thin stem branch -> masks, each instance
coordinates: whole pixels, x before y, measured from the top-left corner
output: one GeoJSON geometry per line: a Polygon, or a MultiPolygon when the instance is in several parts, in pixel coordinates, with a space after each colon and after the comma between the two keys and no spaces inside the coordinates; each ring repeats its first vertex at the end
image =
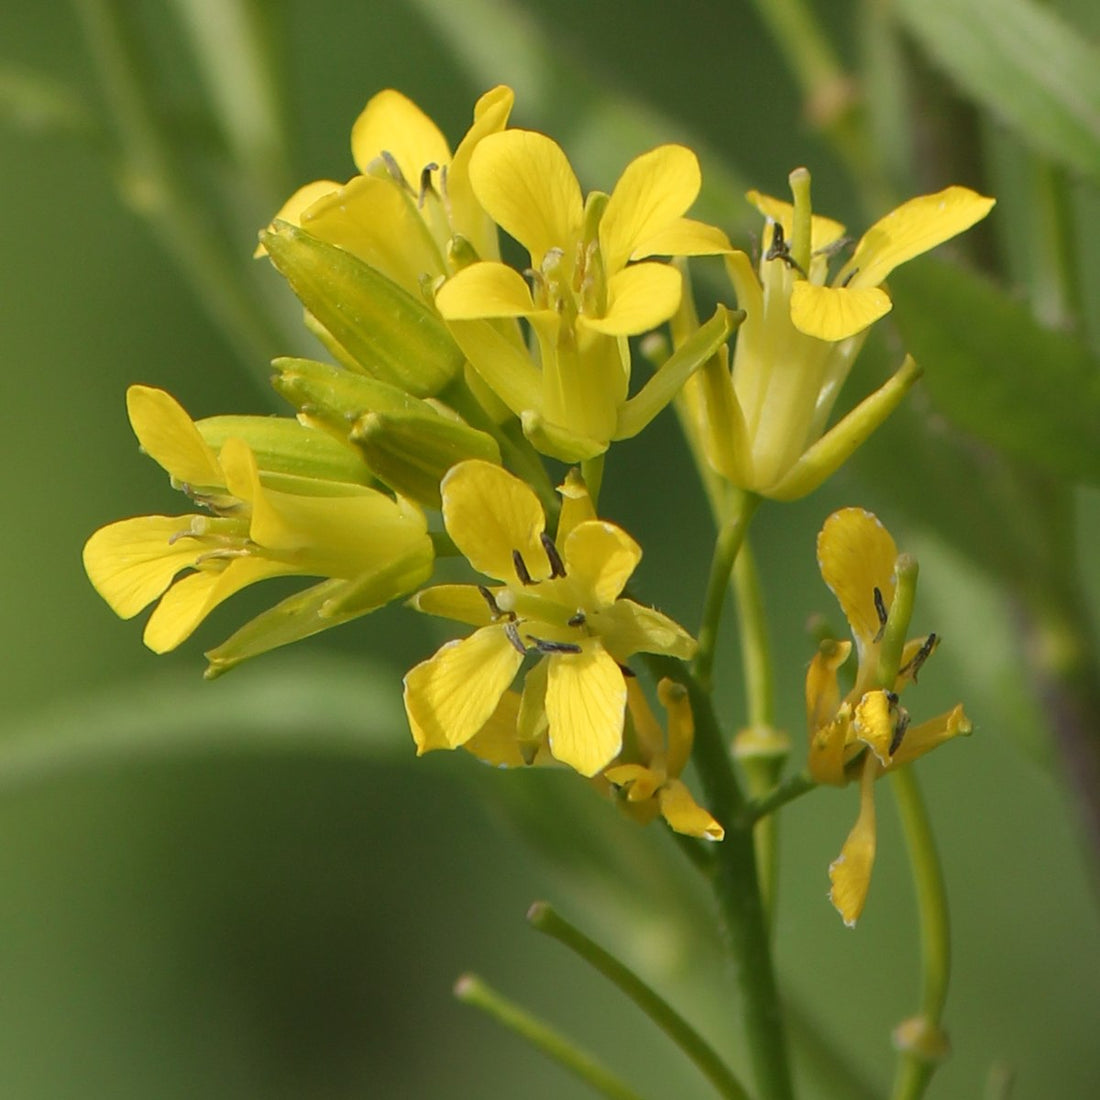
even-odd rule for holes
{"type": "Polygon", "coordinates": [[[467,974],[459,978],[454,988],[456,998],[483,1011],[507,1029],[518,1035],[559,1065],[579,1078],[608,1100],[641,1100],[641,1096],[592,1057],[556,1031],[495,991],[475,975],[467,974]]]}
{"type": "Polygon", "coordinates": [[[547,902],[537,902],[528,911],[527,918],[532,927],[558,940],[613,983],[624,993],[672,1039],[714,1086],[718,1093],[729,1100],[748,1100],[748,1093],[715,1051],[679,1013],[631,970],[558,914],[547,902]]]}
{"type": "Polygon", "coordinates": [[[742,811],[738,822],[743,826],[750,826],[774,812],[778,809],[816,788],[817,783],[808,773],[802,772],[791,777],[764,796],[747,803],[742,811]]]}

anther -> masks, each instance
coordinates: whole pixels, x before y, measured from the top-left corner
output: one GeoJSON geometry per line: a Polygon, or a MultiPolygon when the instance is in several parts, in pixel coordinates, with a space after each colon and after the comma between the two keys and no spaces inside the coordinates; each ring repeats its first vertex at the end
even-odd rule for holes
{"type": "Polygon", "coordinates": [[[546,554],[550,564],[552,578],[559,578],[567,576],[564,564],[553,541],[545,531],[540,534],[540,541],[546,554]]]}
{"type": "Polygon", "coordinates": [[[579,654],[583,651],[581,645],[574,643],[552,641],[528,635],[528,638],[538,651],[545,654],[579,654]]]}
{"type": "Polygon", "coordinates": [[[859,271],[859,268],[853,268],[853,270],[847,274],[841,283],[841,288],[847,287],[851,282],[859,271]]]}
{"type": "Polygon", "coordinates": [[[888,612],[880,589],[876,585],[873,590],[873,597],[875,610],[880,624],[880,628],[874,637],[873,642],[879,642],[882,638],[884,634],[888,619],[888,612]]]}
{"type": "Polygon", "coordinates": [[[493,594],[486,586],[478,585],[477,589],[488,605],[492,616],[494,620],[499,619],[503,614],[493,594]]]}
{"type": "Polygon", "coordinates": [[[766,261],[778,259],[785,263],[789,267],[797,271],[805,277],[805,273],[801,267],[791,255],[789,243],[785,239],[782,224],[775,222],[772,243],[764,257],[766,261]]]}
{"type": "Polygon", "coordinates": [[[418,208],[422,208],[428,193],[433,190],[432,181],[432,173],[437,170],[439,166],[435,162],[431,162],[422,168],[420,175],[418,198],[418,208]]]}
{"type": "Polygon", "coordinates": [[[636,678],[637,674],[628,666],[624,664],[619,664],[620,671],[621,671],[625,678],[636,678]]]}
{"type": "Polygon", "coordinates": [[[515,621],[509,620],[505,625],[505,631],[509,641],[516,650],[522,655],[526,655],[527,650],[520,636],[518,627],[515,621]]]}
{"type": "Polygon", "coordinates": [[[412,191],[395,157],[387,150],[382,150],[380,156],[385,167],[388,173],[394,181],[406,189],[412,191]]]}
{"type": "Polygon", "coordinates": [[[910,723],[910,717],[907,711],[903,708],[899,708],[898,715],[895,722],[894,731],[890,744],[888,752],[890,756],[894,755],[900,746],[910,723]]]}
{"type": "Polygon", "coordinates": [[[525,586],[529,586],[535,583],[530,574],[520,551],[516,549],[512,551],[512,561],[519,581],[525,586]]]}
{"type": "Polygon", "coordinates": [[[571,616],[567,623],[570,627],[578,627],[586,625],[586,616],[583,610],[579,610],[572,616],[571,616]]]}
{"type": "Polygon", "coordinates": [[[938,636],[933,632],[928,636],[912,659],[900,670],[901,674],[908,674],[916,684],[919,672],[938,644],[938,636]]]}

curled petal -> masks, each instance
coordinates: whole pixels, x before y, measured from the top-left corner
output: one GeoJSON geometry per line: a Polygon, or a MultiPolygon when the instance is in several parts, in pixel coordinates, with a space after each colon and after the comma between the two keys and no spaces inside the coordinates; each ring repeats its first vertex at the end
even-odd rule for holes
{"type": "Polygon", "coordinates": [[[629,336],[648,331],[669,318],[679,305],[682,289],[682,278],[678,270],[668,264],[654,263],[635,264],[612,275],[608,282],[608,306],[603,318],[583,317],[583,324],[594,331],[611,336],[629,336]]]}
{"type": "Polygon", "coordinates": [[[180,404],[167,391],[134,384],[127,389],[127,410],[132,427],[144,451],[178,482],[195,487],[224,486],[225,481],[215,453],[204,441],[197,427],[180,404]]]}
{"type": "Polygon", "coordinates": [[[625,661],[636,652],[660,653],[688,660],[694,656],[697,644],[688,632],[667,616],[656,610],[621,597],[598,614],[599,628],[607,649],[620,661],[625,661]]]}
{"type": "Polygon", "coordinates": [[[583,522],[597,518],[589,491],[578,469],[572,468],[567,473],[564,481],[558,490],[562,503],[556,539],[558,547],[564,547],[566,538],[574,528],[583,522]]]}
{"type": "Polygon", "coordinates": [[[599,644],[591,644],[578,654],[556,654],[547,658],[548,670],[546,704],[551,752],[555,758],[585,776],[594,776],[608,765],[618,754],[621,748],[626,699],[626,691],[623,674],[615,660],[599,644]]]}
{"type": "Polygon", "coordinates": [[[424,613],[454,620],[478,627],[489,625],[493,620],[492,611],[488,602],[476,585],[443,584],[430,587],[415,594],[408,602],[409,606],[424,613]]]}
{"type": "Polygon", "coordinates": [[[360,172],[366,174],[377,157],[385,152],[393,157],[410,186],[418,189],[421,171],[430,164],[442,166],[450,162],[451,154],[448,143],[433,121],[413,102],[396,90],[386,89],[372,97],[353,125],[351,137],[352,156],[360,172]]]}
{"type": "Polygon", "coordinates": [[[498,262],[479,262],[466,267],[446,282],[436,294],[435,303],[445,320],[471,320],[487,318],[527,316],[536,309],[529,288],[521,275],[512,268],[498,262]]]}
{"type": "Polygon", "coordinates": [[[540,267],[547,251],[555,247],[565,248],[578,238],[583,215],[583,203],[579,184],[564,152],[552,139],[538,132],[512,129],[486,136],[478,145],[471,158],[469,172],[474,193],[492,219],[529,251],[533,266],[540,267]]]}
{"type": "Polygon", "coordinates": [[[876,822],[873,785],[880,770],[875,760],[869,756],[864,765],[860,785],[860,811],[856,822],[845,842],[839,856],[829,866],[829,876],[831,884],[830,899],[848,927],[853,927],[861,914],[866,900],[876,849],[876,822]]]}
{"type": "Polygon", "coordinates": [[[441,484],[442,506],[445,527],[462,553],[479,572],[509,583],[521,582],[515,556],[518,552],[532,580],[543,580],[550,576],[550,564],[540,539],[546,525],[544,513],[534,493],[524,482],[495,465],[479,460],[467,460],[450,469],[441,484]]]}
{"type": "Polygon", "coordinates": [[[972,725],[965,713],[963,707],[960,703],[950,711],[937,717],[906,730],[900,744],[892,757],[891,767],[898,767],[914,760],[946,741],[961,735],[966,736],[972,732],[972,725]]]}
{"type": "Polygon", "coordinates": [[[837,287],[817,286],[805,280],[797,280],[793,286],[790,303],[790,315],[793,326],[806,335],[832,342],[836,342],[861,332],[890,311],[892,306],[888,295],[878,287],[837,287]]]}
{"type": "Polygon", "coordinates": [[[895,588],[894,569],[898,550],[888,531],[872,513],[860,508],[845,508],[834,513],[825,521],[817,541],[817,560],[823,579],[837,598],[862,650],[872,644],[881,626],[873,592],[878,588],[884,608],[890,608],[895,588]]]}
{"type": "Polygon", "coordinates": [[[724,829],[710,813],[696,803],[690,791],[684,783],[678,779],[671,779],[657,792],[661,813],[670,827],[678,833],[718,842],[724,838],[724,829]]]}
{"type": "Polygon", "coordinates": [[[466,743],[489,721],[521,665],[524,656],[513,647],[502,625],[492,625],[478,630],[465,639],[448,642],[431,658],[415,666],[404,678],[404,699],[407,714],[419,754],[435,749],[456,748],[466,743]]]}
{"type": "Polygon", "coordinates": [[[614,603],[643,555],[640,546],[622,529],[606,521],[590,520],[580,524],[571,531],[564,544],[564,555],[567,575],[584,589],[583,603],[590,607],[599,607],[614,603]]]}
{"type": "Polygon", "coordinates": [[[672,777],[678,777],[690,758],[694,735],[694,719],[687,690],[682,685],[664,677],[657,685],[658,697],[667,714],[667,770],[672,777]]]}
{"type": "Polygon", "coordinates": [[[696,155],[684,146],[670,144],[658,147],[636,158],[627,166],[612,192],[600,225],[600,242],[608,272],[617,272],[634,255],[640,244],[666,228],[683,215],[697,197],[701,184],[701,173],[696,155]]]}
{"type": "Polygon", "coordinates": [[[874,224],[864,235],[851,258],[839,274],[840,281],[850,277],[849,287],[875,287],[885,280],[894,268],[955,236],[985,217],[996,202],[965,187],[952,186],[936,193],[917,197],[904,203],[874,224]]]}

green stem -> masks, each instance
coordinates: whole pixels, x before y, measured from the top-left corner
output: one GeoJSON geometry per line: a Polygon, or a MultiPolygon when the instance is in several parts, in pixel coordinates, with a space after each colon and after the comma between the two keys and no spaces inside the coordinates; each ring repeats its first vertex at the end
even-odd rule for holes
{"type": "Polygon", "coordinates": [[[744,1014],[744,1028],[760,1100],[791,1100],[793,1095],[784,1025],[772,961],[770,939],[760,894],[752,829],[741,824],[745,803],[710,696],[680,662],[661,656],[647,656],[647,663],[658,676],[668,676],[688,688],[695,724],[693,756],[706,796],[708,809],[725,829],[725,840],[715,846],[714,868],[710,879],[722,915],[744,1014]]]}
{"type": "Polygon", "coordinates": [[[747,827],[774,813],[778,809],[816,788],[817,783],[808,773],[803,772],[793,776],[764,796],[745,804],[739,819],[739,824],[747,827]]]}
{"type": "Polygon", "coordinates": [[[1036,157],[1032,165],[1031,208],[1033,213],[1031,232],[1030,264],[1032,311],[1042,323],[1051,327],[1068,327],[1077,323],[1081,317],[1082,303],[1078,266],[1078,237],[1066,173],[1063,169],[1036,157]]]}
{"type": "Polygon", "coordinates": [[[518,1035],[559,1065],[585,1082],[601,1095],[612,1100],[641,1100],[640,1095],[565,1037],[496,992],[475,975],[467,974],[459,978],[454,988],[456,998],[483,1011],[507,1029],[518,1035]]]}
{"type": "Polygon", "coordinates": [[[547,902],[537,902],[528,910],[527,919],[534,929],[549,935],[569,948],[618,987],[677,1044],[714,1086],[720,1095],[728,1100],[748,1100],[748,1093],[713,1049],[685,1019],[632,971],[559,915],[547,902]]]}
{"type": "Polygon", "coordinates": [[[603,479],[606,451],[590,459],[583,460],[581,464],[581,472],[594,507],[598,510],[598,503],[603,479]]]}
{"type": "Polygon", "coordinates": [[[698,632],[698,647],[693,668],[695,678],[702,689],[709,693],[712,687],[713,667],[719,626],[733,567],[745,537],[749,523],[761,499],[752,493],[742,493],[727,519],[723,523],[716,538],[705,599],[701,625],[698,632]]]}
{"type": "Polygon", "coordinates": [[[203,305],[250,371],[262,377],[266,391],[269,360],[280,351],[269,319],[245,286],[243,275],[230,258],[210,212],[196,200],[197,188],[181,172],[174,150],[175,142],[155,108],[154,81],[131,25],[130,5],[115,0],[74,0],[121,144],[123,159],[123,189],[133,209],[144,219],[179,265],[203,305]]]}
{"type": "MultiPolygon", "coordinates": [[[[911,767],[904,767],[890,773],[905,835],[916,895],[920,926],[922,965],[922,990],[919,1016],[929,1036],[938,1036],[949,983],[951,959],[949,916],[944,878],[926,807],[911,767]]],[[[938,1060],[931,1051],[921,1052],[911,1049],[901,1051],[891,1100],[918,1100],[923,1094],[936,1068],[938,1060]]]]}

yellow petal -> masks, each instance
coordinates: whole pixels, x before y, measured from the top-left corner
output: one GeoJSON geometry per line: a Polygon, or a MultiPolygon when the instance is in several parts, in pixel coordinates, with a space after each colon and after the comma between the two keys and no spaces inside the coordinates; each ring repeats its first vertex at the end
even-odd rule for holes
{"type": "MultiPolygon", "coordinates": [[[[637,755],[649,765],[664,762],[666,756],[665,735],[651,709],[643,689],[636,677],[625,677],[627,692],[627,706],[633,729],[637,755]]],[[[663,782],[666,774],[662,763],[660,782],[663,782]]],[[[608,772],[608,779],[612,778],[608,772]]]]}
{"type": "Polygon", "coordinates": [[[113,523],[97,530],[88,540],[83,549],[83,563],[89,579],[102,597],[122,619],[131,618],[163,593],[179,571],[191,565],[204,548],[192,538],[178,538],[180,534],[188,531],[192,522],[203,517],[185,516],[142,516],[113,523]]]}
{"type": "Polygon", "coordinates": [[[474,626],[484,626],[493,621],[490,606],[481,591],[474,585],[446,584],[427,588],[414,595],[408,602],[409,606],[421,612],[458,621],[474,626]]]}
{"type": "Polygon", "coordinates": [[[518,693],[510,690],[504,693],[489,719],[462,747],[483,761],[497,767],[521,767],[526,763],[519,751],[516,728],[520,697],[518,693]]]}
{"type": "Polygon", "coordinates": [[[483,383],[518,417],[539,405],[542,384],[539,370],[532,362],[525,348],[499,330],[498,324],[488,320],[448,321],[448,329],[483,383]]]}
{"type": "Polygon", "coordinates": [[[433,121],[412,101],[394,89],[386,89],[373,96],[354,123],[351,136],[352,155],[360,172],[366,174],[374,160],[384,151],[393,157],[413,190],[418,189],[422,170],[429,164],[443,165],[449,163],[451,155],[448,143],[433,121]]]}
{"type": "MultiPolygon", "coordinates": [[[[284,221],[297,226],[301,226],[301,218],[303,213],[319,200],[340,189],[341,184],[330,180],[318,180],[302,186],[286,201],[272,219],[272,224],[276,221],[284,221]]],[[[260,242],[253,253],[254,258],[258,258],[266,254],[266,247],[260,242]]]]}
{"type": "Polygon", "coordinates": [[[952,186],[936,193],[917,197],[904,203],[877,222],[864,235],[851,258],[837,277],[843,280],[851,272],[850,287],[876,287],[885,279],[894,268],[955,236],[985,217],[996,202],[965,187],[952,186]]]}
{"type": "Polygon", "coordinates": [[[883,690],[876,690],[864,693],[854,709],[853,733],[869,747],[884,769],[891,763],[891,752],[897,738],[903,717],[896,696],[883,690]]]}
{"type": "Polygon", "coordinates": [[[534,665],[525,676],[520,708],[517,721],[519,740],[523,746],[544,745],[548,725],[545,702],[549,666],[547,661],[543,660],[534,665]]]}
{"type": "Polygon", "coordinates": [[[415,666],[404,678],[404,699],[407,714],[419,754],[435,749],[459,747],[476,734],[489,720],[522,663],[523,657],[511,644],[502,625],[492,625],[476,631],[466,639],[448,642],[431,658],[415,666]]]}
{"type": "MultiPolygon", "coordinates": [[[[789,243],[793,230],[793,204],[764,194],[751,189],[745,197],[762,215],[782,225],[785,238],[789,243]]],[[[811,250],[816,251],[833,243],[844,235],[845,227],[842,223],[826,217],[813,215],[811,223],[811,250]]]]}
{"type": "Polygon", "coordinates": [[[697,644],[690,634],[675,622],[657,610],[620,598],[589,621],[597,623],[604,645],[620,661],[625,661],[636,652],[662,653],[688,661],[694,656],[697,644]]]}
{"type": "Polygon", "coordinates": [[[219,604],[249,584],[274,576],[292,574],[296,571],[293,566],[257,557],[234,558],[222,571],[204,570],[181,579],[164,594],[147,623],[143,638],[144,644],[157,653],[168,652],[182,643],[219,604]]]}
{"type": "MultiPolygon", "coordinates": [[[[823,642],[814,657],[807,672],[805,691],[807,726],[811,734],[828,724],[836,714],[840,705],[840,693],[838,679],[838,671],[850,654],[852,646],[850,642],[829,640],[823,642]]],[[[823,780],[815,775],[819,782],[833,780],[823,780]]]]}
{"type": "Polygon", "coordinates": [[[670,144],[658,147],[636,158],[627,166],[610,196],[599,230],[600,241],[607,272],[614,273],[623,267],[641,243],[664,229],[686,212],[697,196],[701,185],[701,173],[695,153],[683,146],[670,144]]]}
{"type": "Polygon", "coordinates": [[[517,551],[531,578],[537,581],[550,577],[550,565],[540,539],[545,527],[545,517],[535,494],[526,484],[498,466],[479,460],[469,460],[458,464],[450,470],[441,483],[443,520],[447,531],[462,553],[479,572],[511,584],[521,583],[514,555],[517,551]]]}
{"type": "Polygon", "coordinates": [[[653,798],[665,777],[637,763],[611,766],[604,771],[604,777],[613,785],[624,790],[628,801],[636,803],[653,798]]]}
{"type": "Polygon", "coordinates": [[[671,779],[658,793],[658,797],[661,813],[670,827],[678,833],[718,842],[724,838],[724,829],[709,812],[696,803],[690,791],[683,782],[677,779],[671,779]]]}
{"type": "Polygon", "coordinates": [[[859,333],[890,311],[892,307],[888,294],[877,287],[836,287],[818,286],[802,279],[795,281],[790,300],[790,315],[793,326],[806,335],[832,342],[836,342],[859,333]]]}
{"type": "Polygon", "coordinates": [[[535,310],[529,287],[521,275],[512,268],[498,262],[479,262],[464,268],[446,282],[436,294],[435,305],[446,320],[470,320],[486,318],[526,316],[535,310]]]}
{"type": "Polygon", "coordinates": [[[635,569],[642,556],[641,548],[626,532],[606,521],[592,520],[579,524],[569,535],[564,544],[564,557],[567,576],[581,586],[586,597],[582,602],[592,608],[608,605],[615,601],[635,569]]]}
{"type": "Polygon", "coordinates": [[[641,241],[632,252],[631,258],[636,260],[651,256],[685,256],[726,254],[733,250],[727,235],[716,227],[689,218],[679,218],[641,241]]]}
{"type": "Polygon", "coordinates": [[[621,748],[626,699],[626,691],[623,674],[615,660],[598,644],[588,645],[581,654],[556,654],[546,659],[549,664],[546,697],[550,747],[555,758],[585,776],[593,776],[607,766],[618,754],[621,748]]]}
{"type": "Polygon", "coordinates": [[[583,213],[581,190],[565,154],[557,144],[545,135],[530,131],[513,129],[486,136],[477,146],[470,160],[470,179],[475,195],[493,220],[528,250],[534,267],[539,268],[547,251],[555,247],[570,250],[579,236],[583,213]]]}
{"type": "Polygon", "coordinates": [[[608,281],[608,306],[603,318],[582,317],[583,324],[594,331],[611,336],[631,336],[650,330],[669,318],[679,305],[682,289],[682,277],[677,269],[667,264],[648,262],[633,265],[614,274],[608,281]]]}
{"type": "Polygon", "coordinates": [[[874,514],[859,508],[846,508],[833,513],[825,522],[817,540],[817,560],[823,578],[838,600],[861,648],[869,646],[878,634],[881,626],[875,604],[874,593],[877,586],[884,607],[888,610],[893,599],[895,585],[894,576],[897,548],[891,536],[874,514]]]}
{"type": "Polygon", "coordinates": [[[513,90],[505,85],[499,85],[480,97],[475,106],[473,124],[456,149],[447,178],[447,191],[450,203],[454,230],[468,239],[482,259],[495,259],[499,254],[495,230],[474,196],[469,177],[469,163],[474,150],[483,138],[506,127],[514,101],[513,90]]]}
{"type": "Polygon", "coordinates": [[[960,735],[969,735],[972,731],[972,726],[964,711],[963,707],[960,703],[950,711],[917,726],[907,729],[898,748],[893,755],[891,767],[897,767],[910,762],[946,741],[960,735]]]}
{"type": "Polygon", "coordinates": [[[127,389],[127,410],[132,427],[144,451],[178,482],[195,487],[222,487],[225,482],[214,452],[203,440],[196,426],[181,405],[169,394],[163,390],[134,384],[127,389]]]}
{"type": "Polygon", "coordinates": [[[663,678],[657,685],[658,697],[667,714],[667,759],[666,764],[669,775],[675,778],[680,775],[690,758],[694,735],[694,720],[687,688],[668,678],[663,678]]]}
{"type": "Polygon", "coordinates": [[[839,856],[829,866],[829,875],[831,884],[830,899],[848,927],[853,927],[861,914],[866,900],[876,850],[876,825],[873,786],[879,768],[872,758],[868,757],[863,769],[860,786],[860,812],[856,823],[845,842],[839,856]]]}
{"type": "Polygon", "coordinates": [[[559,547],[564,547],[566,539],[571,531],[580,523],[597,518],[589,491],[578,469],[574,468],[568,471],[565,480],[557,490],[562,499],[556,542],[559,547]]]}
{"type": "Polygon", "coordinates": [[[811,729],[808,759],[808,770],[816,783],[844,786],[850,780],[844,766],[849,762],[849,747],[853,742],[851,730],[851,708],[846,703],[833,718],[824,724],[811,729]]]}

